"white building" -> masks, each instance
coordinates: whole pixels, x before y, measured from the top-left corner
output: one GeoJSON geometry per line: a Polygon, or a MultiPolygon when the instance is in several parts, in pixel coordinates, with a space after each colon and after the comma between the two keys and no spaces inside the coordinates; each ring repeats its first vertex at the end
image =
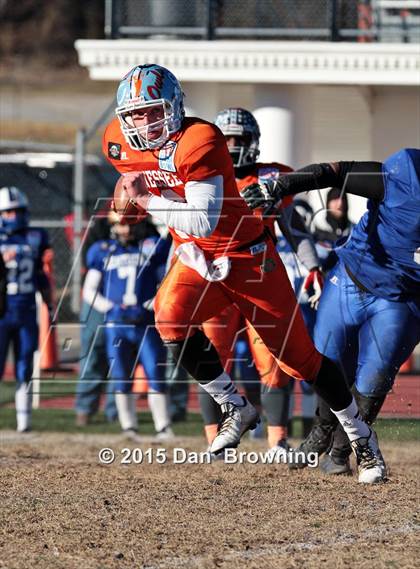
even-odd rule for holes
{"type": "Polygon", "coordinates": [[[242,106],[256,113],[262,132],[262,160],[281,160],[294,166],[315,161],[347,158],[380,160],[403,146],[420,146],[420,50],[419,44],[331,43],[327,42],[233,41],[80,40],[76,43],[81,65],[88,67],[92,79],[111,80],[117,83],[127,71],[137,64],[155,62],[171,69],[182,83],[189,111],[209,120],[213,119],[218,110],[228,106],[242,106]]]}
{"type": "MultiPolygon", "coordinates": [[[[420,147],[420,46],[415,43],[342,43],[303,41],[208,41],[119,39],[115,40],[80,40],[76,42],[80,63],[88,68],[92,79],[118,82],[128,70],[137,64],[154,62],[169,68],[181,82],[186,96],[187,111],[212,121],[218,111],[229,106],[242,106],[254,112],[261,127],[261,160],[279,161],[296,167],[313,162],[345,159],[364,160],[382,160],[401,147],[420,147]]],[[[360,207],[353,204],[353,216],[360,214],[360,207]]]]}

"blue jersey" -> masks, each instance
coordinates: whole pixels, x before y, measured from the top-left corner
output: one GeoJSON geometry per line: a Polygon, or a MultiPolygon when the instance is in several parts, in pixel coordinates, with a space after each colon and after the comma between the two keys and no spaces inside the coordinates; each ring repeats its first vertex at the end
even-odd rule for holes
{"type": "Polygon", "coordinates": [[[385,193],[383,200],[379,202],[368,200],[368,210],[354,228],[348,241],[340,248],[336,250],[340,258],[355,276],[369,291],[378,296],[393,301],[406,302],[420,317],[420,149],[404,149],[389,157],[383,164],[385,193]]]}
{"type": "MultiPolygon", "coordinates": [[[[286,238],[282,235],[280,235],[277,240],[276,248],[282,260],[287,272],[290,281],[294,289],[296,295],[299,295],[304,278],[308,274],[308,270],[304,266],[299,260],[296,254],[286,238]]],[[[298,298],[299,302],[303,302],[307,301],[307,296],[306,299],[302,298],[298,298]]]]}
{"type": "Polygon", "coordinates": [[[20,308],[35,308],[35,294],[37,290],[47,288],[47,279],[42,267],[42,258],[45,250],[49,248],[48,234],[41,228],[28,228],[12,234],[0,232],[0,251],[5,261],[7,272],[7,309],[20,308]]]}
{"type": "Polygon", "coordinates": [[[127,310],[121,311],[120,306],[137,308],[141,312],[145,319],[152,319],[150,312],[143,308],[143,303],[155,296],[158,285],[163,277],[166,260],[168,254],[169,244],[167,240],[163,240],[158,237],[150,237],[133,244],[124,245],[113,239],[99,241],[93,244],[88,250],[86,259],[88,269],[96,269],[102,273],[102,278],[99,293],[114,303],[115,307],[108,311],[106,315],[106,321],[113,321],[124,320],[123,316],[127,315],[127,310]]]}

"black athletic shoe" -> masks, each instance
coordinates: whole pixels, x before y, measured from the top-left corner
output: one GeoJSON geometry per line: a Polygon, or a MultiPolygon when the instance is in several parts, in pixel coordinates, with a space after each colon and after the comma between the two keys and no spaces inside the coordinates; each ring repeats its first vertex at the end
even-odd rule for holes
{"type": "Polygon", "coordinates": [[[332,454],[326,454],[321,460],[319,465],[320,469],[324,474],[331,475],[343,475],[341,474],[350,475],[352,472],[350,466],[349,458],[340,459],[331,455],[332,454]]]}
{"type": "Polygon", "coordinates": [[[320,455],[327,451],[331,443],[332,434],[336,426],[321,424],[315,424],[312,428],[307,438],[300,444],[298,448],[294,449],[290,457],[288,465],[290,469],[301,469],[313,463],[313,458],[314,454],[320,455]],[[312,457],[308,457],[310,453],[312,457]]]}

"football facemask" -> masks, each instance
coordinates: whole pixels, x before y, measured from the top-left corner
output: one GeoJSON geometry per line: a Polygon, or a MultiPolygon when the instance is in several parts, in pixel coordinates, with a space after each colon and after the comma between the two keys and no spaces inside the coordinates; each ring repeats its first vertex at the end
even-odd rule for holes
{"type": "Polygon", "coordinates": [[[160,99],[159,101],[145,104],[133,104],[133,109],[121,112],[118,116],[122,131],[131,148],[138,150],[144,150],[162,147],[174,131],[171,127],[173,120],[173,112],[171,103],[160,99]],[[144,116],[142,125],[136,117],[144,116]],[[150,120],[151,116],[160,117],[156,120],[150,120]]]}
{"type": "Polygon", "coordinates": [[[253,143],[250,134],[246,134],[241,136],[225,135],[225,136],[230,156],[231,156],[234,167],[237,168],[255,163],[257,154],[255,152],[252,147],[253,143]]]}
{"type": "Polygon", "coordinates": [[[0,189],[0,229],[5,232],[10,234],[26,228],[29,224],[28,202],[24,193],[17,188],[12,186],[13,187],[4,187],[0,189]]]}
{"type": "Polygon", "coordinates": [[[29,216],[27,210],[20,209],[22,210],[14,210],[14,216],[7,216],[2,212],[0,212],[0,230],[3,230],[6,234],[11,234],[24,229],[29,226],[29,216]]]}
{"type": "Polygon", "coordinates": [[[227,139],[230,137],[235,137],[235,144],[228,146],[230,155],[231,155],[234,167],[239,168],[245,166],[254,164],[259,156],[259,147],[260,131],[256,119],[249,111],[239,108],[228,108],[218,113],[215,122],[227,139]]]}

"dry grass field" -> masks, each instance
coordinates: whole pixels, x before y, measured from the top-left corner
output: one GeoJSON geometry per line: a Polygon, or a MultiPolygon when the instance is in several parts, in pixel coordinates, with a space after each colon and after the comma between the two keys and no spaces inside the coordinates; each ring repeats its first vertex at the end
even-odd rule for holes
{"type": "MultiPolygon", "coordinates": [[[[172,464],[172,446],[182,447],[188,450],[203,450],[202,439],[186,437],[166,446],[167,464],[121,464],[120,448],[131,447],[152,448],[154,457],[158,447],[146,438],[139,444],[128,443],[119,435],[102,435],[34,433],[22,438],[11,431],[2,431],[0,443],[0,506],[2,522],[0,526],[0,568],[16,569],[32,567],[59,569],[141,568],[145,569],[200,568],[334,568],[417,568],[419,555],[418,480],[419,471],[418,446],[415,442],[388,442],[382,445],[391,470],[390,481],[383,485],[370,487],[358,485],[355,477],[325,478],[315,469],[291,473],[285,465],[243,464],[172,464]],[[103,447],[111,447],[116,453],[116,462],[110,466],[100,465],[97,452],[103,447]]],[[[245,441],[240,450],[263,450],[262,443],[245,441]]]]}

